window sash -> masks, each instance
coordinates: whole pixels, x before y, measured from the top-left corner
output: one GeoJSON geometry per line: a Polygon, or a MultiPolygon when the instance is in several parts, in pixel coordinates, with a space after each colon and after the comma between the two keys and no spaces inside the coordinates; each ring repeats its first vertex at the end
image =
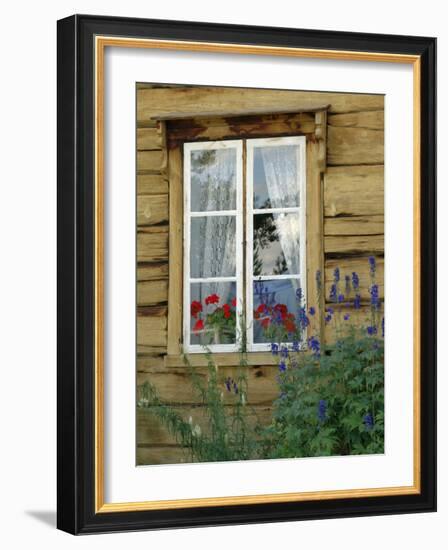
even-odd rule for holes
{"type": "Polygon", "coordinates": [[[192,353],[204,353],[203,345],[190,343],[191,335],[191,283],[230,282],[236,282],[236,297],[237,301],[236,312],[236,344],[212,344],[208,346],[211,352],[233,352],[238,351],[238,339],[241,331],[240,322],[243,304],[243,185],[243,140],[230,140],[224,141],[184,143],[184,236],[183,265],[184,269],[183,284],[183,344],[185,352],[192,353]],[[230,210],[198,211],[191,212],[191,152],[199,150],[221,150],[223,149],[235,149],[236,161],[236,209],[230,210]],[[233,216],[236,220],[236,259],[235,276],[191,278],[190,258],[191,238],[191,219],[196,217],[212,217],[215,216],[233,216]]]}
{"type": "Polygon", "coordinates": [[[246,268],[246,311],[247,333],[247,345],[248,351],[270,351],[270,343],[254,343],[253,293],[254,282],[266,280],[284,280],[299,279],[303,294],[303,306],[306,307],[306,184],[306,138],[303,136],[248,139],[246,143],[246,268]],[[299,213],[300,233],[300,245],[299,274],[264,275],[258,276],[253,276],[253,231],[254,215],[258,214],[279,213],[295,213],[299,213]],[[286,207],[259,209],[253,208],[254,170],[254,148],[259,147],[277,146],[278,145],[298,145],[300,159],[297,177],[299,188],[299,207],[286,207]]]}

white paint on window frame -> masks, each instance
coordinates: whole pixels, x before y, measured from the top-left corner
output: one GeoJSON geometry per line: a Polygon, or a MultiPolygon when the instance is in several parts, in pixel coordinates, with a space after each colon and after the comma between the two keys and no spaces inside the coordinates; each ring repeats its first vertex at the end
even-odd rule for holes
{"type": "Polygon", "coordinates": [[[191,299],[190,283],[198,282],[236,282],[236,330],[237,340],[235,344],[212,344],[207,347],[212,352],[236,352],[239,348],[238,339],[241,330],[240,321],[243,305],[243,187],[243,140],[227,140],[223,141],[215,141],[184,143],[184,164],[183,168],[184,180],[184,226],[183,249],[183,346],[185,353],[204,353],[204,346],[190,343],[191,308],[190,310],[191,299]],[[191,217],[205,217],[206,216],[236,216],[236,269],[235,276],[224,277],[196,278],[190,278],[190,239],[191,217]],[[209,150],[236,149],[236,210],[210,211],[197,211],[191,212],[191,152],[199,150],[209,150]]]}
{"type": "Polygon", "coordinates": [[[306,136],[290,136],[286,137],[246,139],[246,274],[246,312],[247,334],[247,351],[270,351],[270,343],[254,343],[253,332],[253,281],[292,279],[299,279],[303,293],[303,304],[305,308],[307,301],[306,284],[306,246],[307,242],[306,233],[306,136]],[[275,275],[253,276],[253,220],[254,214],[271,213],[287,213],[290,212],[298,212],[300,223],[300,262],[299,275],[275,275]],[[297,176],[297,181],[299,188],[299,206],[295,207],[260,209],[253,209],[254,148],[261,147],[277,146],[280,145],[298,145],[299,169],[297,176]]]}

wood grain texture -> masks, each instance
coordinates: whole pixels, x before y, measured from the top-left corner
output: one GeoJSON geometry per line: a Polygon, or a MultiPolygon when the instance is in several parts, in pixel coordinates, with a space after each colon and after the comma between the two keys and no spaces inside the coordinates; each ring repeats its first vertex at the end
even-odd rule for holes
{"type": "MultiPolygon", "coordinates": [[[[139,372],[137,376],[137,383],[141,384],[148,380],[156,387],[162,400],[167,403],[176,404],[186,404],[193,405],[198,403],[198,397],[191,387],[189,369],[184,367],[173,367],[169,369],[157,367],[150,367],[145,373],[139,372]]],[[[248,377],[248,403],[252,405],[271,405],[272,401],[278,396],[278,389],[276,379],[279,369],[275,366],[265,366],[263,367],[248,367],[247,373],[248,377]]],[[[235,376],[235,369],[231,367],[219,367],[219,375],[223,378],[235,376]]],[[[224,403],[232,404],[235,395],[227,393],[223,383],[223,395],[224,403]]],[[[201,367],[196,367],[195,372],[206,381],[207,370],[201,367]]]]}
{"type": "Polygon", "coordinates": [[[167,302],[168,298],[168,281],[164,280],[156,280],[154,281],[144,281],[140,282],[137,286],[137,302],[138,306],[151,305],[156,304],[163,303],[167,302]]]}
{"type": "Polygon", "coordinates": [[[355,112],[329,115],[328,120],[328,124],[331,126],[346,127],[361,128],[373,130],[384,130],[384,110],[381,109],[377,111],[355,112]]]}
{"type": "MultiPolygon", "coordinates": [[[[163,195],[168,194],[168,181],[166,177],[160,174],[151,174],[147,175],[143,174],[137,174],[137,195],[163,195]]],[[[137,197],[137,201],[139,200],[137,197]]]]}
{"type": "Polygon", "coordinates": [[[380,110],[384,108],[384,97],[379,95],[350,94],[292,91],[257,89],[231,88],[189,87],[178,87],[176,88],[155,88],[141,89],[137,91],[137,117],[138,121],[148,120],[154,117],[166,115],[176,110],[177,115],[192,113],[203,113],[210,112],[217,116],[221,113],[248,114],[256,107],[260,111],[279,110],[279,103],[286,110],[294,109],[298,112],[319,109],[330,104],[330,113],[345,113],[357,111],[380,110]]]}
{"type": "Polygon", "coordinates": [[[137,170],[139,171],[144,170],[156,172],[165,172],[167,164],[167,156],[165,150],[156,150],[152,151],[137,151],[137,170]]]}
{"type": "Polygon", "coordinates": [[[137,237],[137,259],[138,263],[145,262],[149,262],[147,263],[168,261],[168,232],[167,227],[155,226],[154,227],[144,228],[138,228],[137,237]]]}
{"type": "Polygon", "coordinates": [[[324,178],[324,215],[328,217],[343,216],[384,215],[384,165],[374,166],[357,166],[329,167],[324,178]]]}
{"type": "Polygon", "coordinates": [[[137,151],[146,150],[159,150],[164,147],[163,136],[158,126],[153,128],[137,128],[137,151]]]}
{"type": "Polygon", "coordinates": [[[168,222],[169,217],[168,214],[168,204],[169,200],[168,195],[139,195],[137,201],[137,225],[142,226],[159,224],[163,222],[168,222]]]}
{"type": "Polygon", "coordinates": [[[346,235],[341,236],[325,236],[324,241],[324,248],[325,254],[330,254],[334,257],[341,257],[351,255],[357,255],[370,254],[375,255],[384,253],[384,235],[346,235]]]}
{"type": "Polygon", "coordinates": [[[384,216],[380,215],[366,215],[364,216],[338,217],[329,217],[324,219],[324,234],[333,236],[340,235],[376,235],[384,233],[384,216]]]}
{"type": "Polygon", "coordinates": [[[366,128],[335,126],[328,126],[328,151],[327,162],[329,166],[340,165],[361,165],[365,164],[369,165],[380,164],[384,163],[384,132],[380,130],[374,130],[366,128]]]}
{"type": "Polygon", "coordinates": [[[141,263],[137,265],[137,281],[153,280],[164,279],[168,278],[168,262],[154,262],[152,263],[141,263]]]}
{"type": "MultiPolygon", "coordinates": [[[[370,268],[368,260],[368,256],[361,257],[334,259],[327,259],[325,263],[325,293],[327,301],[330,302],[330,287],[333,282],[335,268],[340,268],[340,288],[343,294],[346,294],[345,289],[345,277],[349,276],[351,282],[353,272],[357,273],[360,281],[360,294],[363,301],[370,301],[370,295],[368,291],[371,283],[370,272],[370,268]]],[[[379,289],[380,297],[384,299],[384,259],[380,257],[376,257],[376,268],[375,281],[378,285],[379,289]]],[[[354,297],[354,292],[352,289],[351,296],[354,297]]]]}

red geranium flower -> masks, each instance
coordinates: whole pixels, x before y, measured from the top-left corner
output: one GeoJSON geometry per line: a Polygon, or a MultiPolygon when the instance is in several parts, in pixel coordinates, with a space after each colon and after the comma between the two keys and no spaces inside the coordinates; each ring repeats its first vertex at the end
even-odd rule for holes
{"type": "Polygon", "coordinates": [[[284,326],[288,333],[292,333],[296,331],[297,330],[296,325],[293,319],[294,319],[294,316],[293,315],[289,315],[285,318],[284,322],[284,326]]]}
{"type": "Polygon", "coordinates": [[[268,310],[267,306],[264,304],[260,304],[257,309],[257,313],[262,314],[267,312],[268,310]]]}
{"type": "Polygon", "coordinates": [[[231,316],[231,310],[229,304],[224,304],[222,308],[223,310],[224,317],[227,319],[231,316]]]}
{"type": "Polygon", "coordinates": [[[211,294],[210,296],[206,297],[205,301],[206,305],[219,303],[220,298],[219,297],[217,294],[211,294]]]}
{"type": "Polygon", "coordinates": [[[267,329],[269,327],[270,323],[270,319],[269,318],[265,318],[261,320],[261,326],[265,329],[267,329]]]}
{"type": "Polygon", "coordinates": [[[231,304],[234,308],[235,306],[236,308],[237,302],[236,298],[233,298],[231,302],[231,304]]]}
{"type": "Polygon", "coordinates": [[[193,332],[197,332],[204,329],[204,325],[203,320],[199,319],[200,320],[197,320],[193,328],[193,332]]]}
{"type": "Polygon", "coordinates": [[[201,312],[203,309],[202,305],[199,301],[195,301],[195,300],[191,302],[191,313],[192,317],[196,318],[199,312],[201,312]]]}
{"type": "Polygon", "coordinates": [[[286,305],[284,304],[276,304],[274,308],[275,311],[280,313],[283,319],[285,317],[288,312],[288,309],[286,305]]]}

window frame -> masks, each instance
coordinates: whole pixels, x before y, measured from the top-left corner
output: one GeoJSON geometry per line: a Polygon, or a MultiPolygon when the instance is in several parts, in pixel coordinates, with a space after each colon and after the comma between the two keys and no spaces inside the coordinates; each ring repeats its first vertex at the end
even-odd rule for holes
{"type": "Polygon", "coordinates": [[[183,307],[183,346],[186,353],[204,353],[203,344],[190,344],[191,332],[190,328],[191,322],[191,283],[224,282],[235,282],[237,303],[236,310],[236,344],[211,344],[207,347],[213,353],[222,353],[237,352],[239,348],[238,343],[238,338],[241,332],[240,317],[242,312],[244,279],[243,266],[243,180],[243,140],[221,140],[219,141],[195,142],[186,142],[183,146],[183,156],[184,160],[183,181],[184,214],[183,219],[183,307]],[[234,216],[236,221],[235,245],[236,245],[235,276],[192,278],[190,272],[190,257],[191,241],[190,237],[191,219],[195,217],[211,217],[214,216],[234,216]],[[192,151],[222,150],[225,149],[236,149],[235,206],[235,210],[191,211],[191,155],[192,151]]]}
{"type": "MultiPolygon", "coordinates": [[[[293,109],[279,104],[275,110],[270,104],[266,109],[259,105],[257,114],[241,111],[208,113],[205,118],[199,113],[170,113],[169,117],[159,116],[154,118],[161,127],[166,145],[167,165],[165,174],[169,191],[169,228],[167,349],[162,355],[165,368],[185,367],[185,352],[183,345],[183,143],[188,142],[201,142],[213,140],[264,138],[268,136],[302,136],[306,137],[307,237],[307,297],[316,297],[316,313],[310,320],[311,329],[323,338],[325,330],[323,314],[325,300],[324,291],[318,292],[315,275],[318,270],[324,277],[324,236],[323,199],[327,153],[327,119],[328,103],[312,109],[302,107],[299,102],[293,109]]],[[[276,365],[276,358],[269,352],[253,352],[247,353],[247,364],[255,367],[276,365]]],[[[217,364],[230,367],[237,366],[240,360],[239,353],[214,353],[213,357],[217,364]]],[[[187,354],[189,364],[194,367],[206,367],[209,359],[206,353],[187,354]]]]}
{"type": "MultiPolygon", "coordinates": [[[[246,251],[246,269],[245,273],[246,295],[247,347],[248,352],[270,351],[270,343],[254,343],[253,308],[253,285],[255,281],[299,279],[303,294],[302,306],[306,307],[307,299],[307,286],[306,281],[307,277],[306,246],[307,239],[306,226],[306,186],[306,136],[276,136],[272,137],[250,139],[246,139],[246,205],[245,218],[246,241],[245,245],[246,251]],[[300,274],[294,274],[253,276],[253,229],[254,215],[268,213],[293,213],[298,212],[300,224],[300,274]],[[298,176],[299,196],[299,207],[294,207],[258,209],[253,208],[253,186],[254,148],[262,146],[275,146],[278,145],[298,145],[300,159],[298,176]]],[[[305,330],[302,340],[306,340],[305,330]]]]}

